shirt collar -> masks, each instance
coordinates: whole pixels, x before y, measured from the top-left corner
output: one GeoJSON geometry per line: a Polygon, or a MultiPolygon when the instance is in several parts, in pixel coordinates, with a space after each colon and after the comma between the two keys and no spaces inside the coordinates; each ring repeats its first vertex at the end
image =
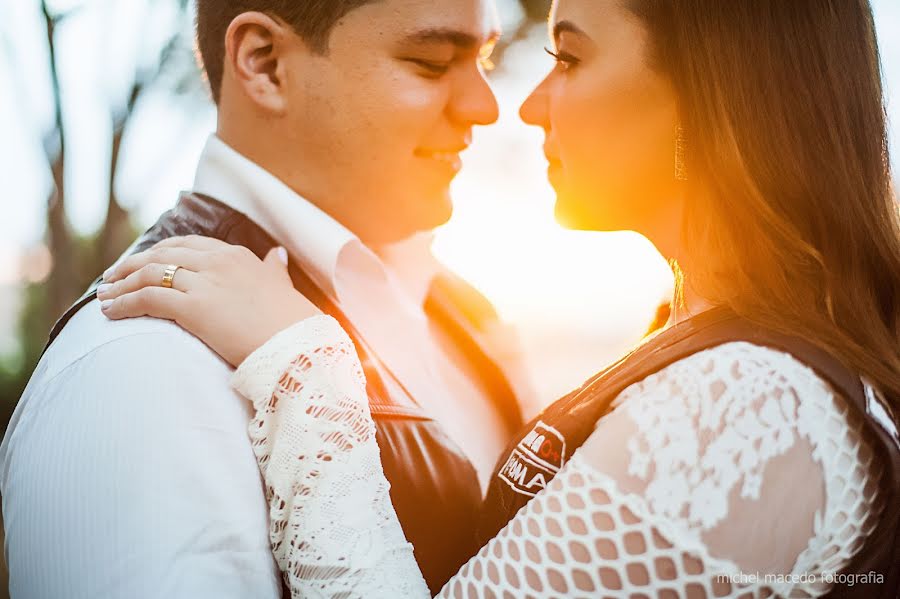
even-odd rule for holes
{"type": "Polygon", "coordinates": [[[444,268],[438,261],[431,250],[435,235],[434,231],[426,231],[415,234],[404,240],[383,246],[372,248],[399,286],[403,288],[405,294],[422,306],[425,302],[434,279],[444,268]]]}
{"type": "Polygon", "coordinates": [[[295,257],[318,285],[331,297],[340,302],[337,280],[339,263],[350,261],[355,269],[370,269],[370,277],[383,277],[384,268],[377,256],[360,241],[357,236],[312,203],[301,196],[273,175],[232,148],[215,135],[211,134],[202,153],[196,173],[193,188],[195,192],[210,196],[243,214],[255,222],[295,257]]]}

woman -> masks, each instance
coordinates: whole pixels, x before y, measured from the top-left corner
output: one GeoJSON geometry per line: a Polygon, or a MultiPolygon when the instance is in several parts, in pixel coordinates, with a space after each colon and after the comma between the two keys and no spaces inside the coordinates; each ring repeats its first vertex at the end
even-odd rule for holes
{"type": "MultiPolygon", "coordinates": [[[[557,0],[550,15],[556,66],[521,108],[524,121],[543,128],[559,218],[573,228],[641,231],[678,267],[678,293],[669,325],[617,364],[544,412],[503,456],[485,503],[485,546],[442,591],[446,597],[583,596],[820,596],[835,588],[832,577],[883,540],[886,519],[885,463],[872,447],[897,424],[882,418],[883,436],[851,406],[848,388],[826,373],[838,371],[864,377],[887,396],[900,398],[900,231],[890,181],[879,65],[870,7],[865,0],[824,0],[815,3],[754,0],[679,2],[675,0],[557,0]]],[[[354,347],[337,324],[298,296],[285,273],[283,253],[273,251],[262,262],[245,250],[202,238],[178,238],[130,258],[111,271],[100,299],[109,318],[151,315],[177,320],[237,367],[234,384],[257,408],[251,432],[270,500],[272,548],[294,596],[426,596],[427,590],[390,504],[354,347]],[[159,287],[167,264],[180,265],[172,290],[159,287]]],[[[867,586],[866,597],[897,590],[867,586]]]]}

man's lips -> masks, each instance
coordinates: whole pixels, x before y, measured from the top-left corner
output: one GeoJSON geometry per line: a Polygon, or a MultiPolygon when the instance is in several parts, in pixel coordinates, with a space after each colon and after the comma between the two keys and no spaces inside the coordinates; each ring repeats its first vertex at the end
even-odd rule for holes
{"type": "Polygon", "coordinates": [[[417,157],[433,160],[447,165],[457,171],[461,166],[461,160],[459,154],[466,149],[466,146],[449,149],[419,149],[414,152],[417,157]]]}

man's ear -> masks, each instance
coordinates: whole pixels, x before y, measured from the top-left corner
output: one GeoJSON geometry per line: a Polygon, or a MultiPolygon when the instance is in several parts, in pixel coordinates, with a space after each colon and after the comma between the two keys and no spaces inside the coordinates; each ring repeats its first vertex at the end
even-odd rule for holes
{"type": "Polygon", "coordinates": [[[287,107],[288,101],[286,89],[286,54],[292,33],[286,25],[260,12],[246,12],[237,16],[230,24],[226,33],[225,44],[225,72],[230,70],[237,86],[250,99],[262,109],[277,115],[283,114],[287,107]]]}

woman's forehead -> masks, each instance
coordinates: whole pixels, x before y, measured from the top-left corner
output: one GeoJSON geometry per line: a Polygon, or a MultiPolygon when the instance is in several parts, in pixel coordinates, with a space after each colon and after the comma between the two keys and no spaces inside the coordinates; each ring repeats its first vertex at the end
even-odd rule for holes
{"type": "Polygon", "coordinates": [[[629,0],[554,0],[551,6],[549,17],[549,24],[551,31],[560,22],[572,23],[580,29],[587,32],[600,30],[614,25],[616,20],[620,20],[627,17],[629,13],[625,8],[625,3],[629,0]]]}
{"type": "Polygon", "coordinates": [[[634,42],[643,38],[643,25],[640,20],[628,7],[629,0],[555,0],[552,5],[548,23],[549,37],[558,42],[560,36],[566,32],[581,36],[593,43],[616,44],[630,45],[634,42]]]}

